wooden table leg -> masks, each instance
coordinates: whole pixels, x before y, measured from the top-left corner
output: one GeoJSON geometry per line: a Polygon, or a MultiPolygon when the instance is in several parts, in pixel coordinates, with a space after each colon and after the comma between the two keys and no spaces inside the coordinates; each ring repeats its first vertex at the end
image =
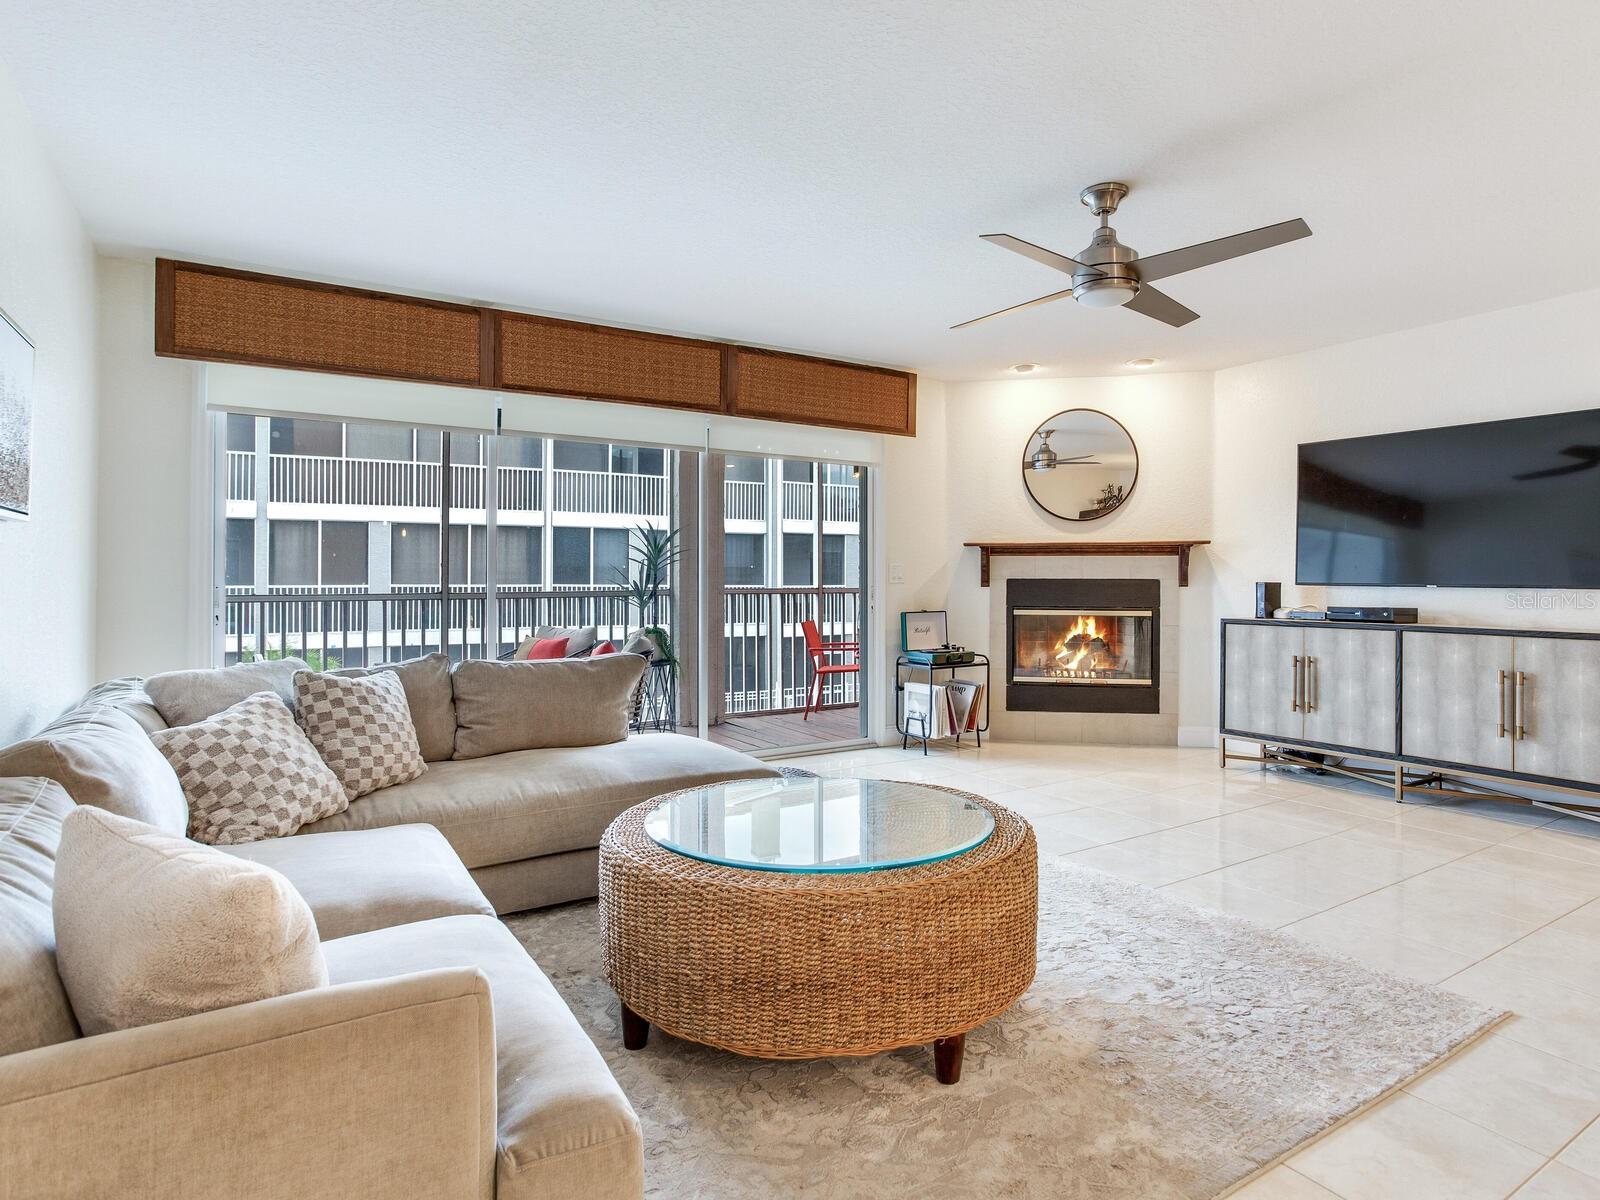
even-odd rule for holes
{"type": "Polygon", "coordinates": [[[637,1050],[644,1048],[648,1039],[650,1026],[648,1021],[634,1012],[624,1003],[619,1003],[623,1035],[623,1044],[626,1049],[637,1050]]]}
{"type": "Polygon", "coordinates": [[[960,1081],[965,1035],[961,1034],[952,1037],[937,1039],[934,1044],[936,1076],[940,1084],[953,1085],[960,1081]]]}

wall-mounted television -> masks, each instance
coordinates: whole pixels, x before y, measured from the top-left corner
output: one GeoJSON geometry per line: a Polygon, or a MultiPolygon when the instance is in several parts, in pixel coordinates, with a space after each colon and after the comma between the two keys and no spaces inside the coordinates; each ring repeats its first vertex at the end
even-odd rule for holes
{"type": "Polygon", "coordinates": [[[1299,448],[1296,581],[1301,585],[1494,588],[1600,588],[1600,413],[1599,409],[1302,444],[1299,448]]]}

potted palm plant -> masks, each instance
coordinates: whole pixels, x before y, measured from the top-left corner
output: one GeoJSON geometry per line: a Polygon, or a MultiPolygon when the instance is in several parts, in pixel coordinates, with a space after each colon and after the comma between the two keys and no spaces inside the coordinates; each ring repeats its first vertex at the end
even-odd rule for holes
{"type": "Polygon", "coordinates": [[[661,593],[670,583],[671,573],[681,554],[677,529],[659,529],[641,523],[630,532],[628,565],[615,570],[630,609],[637,611],[638,630],[656,646],[651,656],[651,662],[676,663],[670,634],[660,621],[661,593]]]}

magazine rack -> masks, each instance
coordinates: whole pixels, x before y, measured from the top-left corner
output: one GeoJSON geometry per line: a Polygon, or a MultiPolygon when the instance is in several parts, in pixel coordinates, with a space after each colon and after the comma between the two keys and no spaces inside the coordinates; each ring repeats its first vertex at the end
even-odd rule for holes
{"type": "Polygon", "coordinates": [[[927,664],[912,661],[902,652],[896,660],[896,729],[902,736],[902,749],[908,748],[910,738],[916,737],[921,741],[924,755],[928,752],[929,740],[947,740],[939,737],[930,738],[928,714],[909,713],[906,702],[908,689],[926,689],[931,710],[933,689],[938,672],[950,672],[953,679],[956,672],[981,669],[984,677],[980,720],[971,730],[961,730],[949,735],[959,744],[962,734],[969,731],[974,733],[981,749],[982,735],[989,727],[990,683],[990,660],[986,654],[977,653],[969,663],[927,664]],[[920,734],[913,731],[914,725],[920,729],[920,734]]]}

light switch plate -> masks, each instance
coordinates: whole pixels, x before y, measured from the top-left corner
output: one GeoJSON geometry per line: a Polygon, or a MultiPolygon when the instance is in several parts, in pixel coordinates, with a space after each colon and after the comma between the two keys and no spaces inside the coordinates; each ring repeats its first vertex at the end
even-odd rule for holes
{"type": "Polygon", "coordinates": [[[888,582],[892,584],[903,584],[905,581],[904,565],[897,563],[890,563],[888,571],[888,582]]]}

